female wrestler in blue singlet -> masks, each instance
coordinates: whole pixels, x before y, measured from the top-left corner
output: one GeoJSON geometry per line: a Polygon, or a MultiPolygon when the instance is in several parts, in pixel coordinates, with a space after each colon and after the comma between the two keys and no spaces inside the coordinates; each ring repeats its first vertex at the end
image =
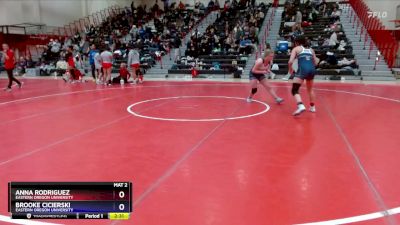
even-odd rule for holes
{"type": "Polygon", "coordinates": [[[296,47],[292,50],[289,62],[289,73],[293,75],[293,70],[292,66],[293,62],[297,57],[298,61],[298,70],[293,80],[292,91],[292,95],[294,96],[297,103],[297,110],[292,114],[295,116],[299,115],[304,112],[306,108],[303,103],[299,91],[300,87],[305,79],[308,93],[310,100],[310,112],[316,112],[315,103],[315,95],[313,91],[313,82],[316,71],[316,66],[319,62],[319,60],[316,56],[314,51],[310,47],[308,42],[304,36],[300,36],[295,40],[296,47]]]}

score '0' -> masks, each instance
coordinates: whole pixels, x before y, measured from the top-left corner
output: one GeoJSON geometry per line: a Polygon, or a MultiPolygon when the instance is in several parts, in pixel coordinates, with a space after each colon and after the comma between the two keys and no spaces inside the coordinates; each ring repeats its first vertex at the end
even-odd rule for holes
{"type": "Polygon", "coordinates": [[[119,192],[119,197],[122,198],[126,197],[125,196],[125,193],[122,191],[119,192]]]}

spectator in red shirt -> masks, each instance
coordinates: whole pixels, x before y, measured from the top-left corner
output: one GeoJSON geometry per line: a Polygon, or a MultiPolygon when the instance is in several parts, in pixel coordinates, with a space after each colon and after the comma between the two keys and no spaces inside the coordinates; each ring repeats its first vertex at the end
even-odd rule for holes
{"type": "Polygon", "coordinates": [[[185,9],[185,5],[181,2],[183,1],[180,1],[178,7],[179,9],[184,10],[185,9]]]}
{"type": "Polygon", "coordinates": [[[131,76],[127,68],[127,65],[125,63],[121,63],[119,72],[119,76],[113,79],[113,83],[119,83],[122,78],[124,81],[124,83],[128,83],[128,80],[130,77],[131,76]]]}
{"type": "Polygon", "coordinates": [[[66,73],[66,78],[64,78],[62,79],[66,82],[72,82],[79,79],[79,77],[77,77],[75,63],[73,53],[73,48],[72,46],[68,46],[66,54],[65,53],[65,58],[68,65],[66,73]]]}
{"type": "Polygon", "coordinates": [[[22,83],[15,78],[13,74],[13,71],[15,67],[14,53],[13,52],[9,47],[7,43],[6,45],[5,42],[2,46],[3,50],[4,64],[5,69],[8,75],[9,81],[7,88],[3,89],[6,91],[11,91],[11,89],[13,81],[15,81],[18,85],[20,89],[22,87],[22,83]]]}

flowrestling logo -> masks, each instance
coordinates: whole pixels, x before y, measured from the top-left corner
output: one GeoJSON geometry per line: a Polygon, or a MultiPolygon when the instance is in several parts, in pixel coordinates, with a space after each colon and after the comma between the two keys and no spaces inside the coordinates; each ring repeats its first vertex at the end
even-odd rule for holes
{"type": "Polygon", "coordinates": [[[377,11],[369,11],[368,14],[368,18],[378,18],[380,19],[387,18],[388,15],[387,11],[381,11],[383,12],[377,11]]]}

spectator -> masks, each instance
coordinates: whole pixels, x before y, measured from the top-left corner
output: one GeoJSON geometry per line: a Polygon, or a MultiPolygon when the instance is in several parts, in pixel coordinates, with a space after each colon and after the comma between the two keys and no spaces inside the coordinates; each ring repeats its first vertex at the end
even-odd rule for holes
{"type": "Polygon", "coordinates": [[[327,4],[326,0],[322,0],[322,2],[319,6],[319,10],[323,16],[326,16],[327,10],[328,5],[327,4]]]}
{"type": "Polygon", "coordinates": [[[213,9],[215,5],[214,1],[212,0],[210,0],[208,4],[208,8],[211,9],[213,9]]]}
{"type": "Polygon", "coordinates": [[[90,45],[86,38],[82,38],[79,44],[79,47],[80,51],[78,51],[85,54],[89,54],[88,53],[90,50],[90,45]]]}
{"type": "Polygon", "coordinates": [[[215,4],[214,8],[217,10],[221,9],[220,8],[219,0],[215,0],[215,4]]]}
{"type": "Polygon", "coordinates": [[[297,25],[301,25],[303,16],[299,8],[297,8],[296,11],[295,22],[297,25]]]}
{"type": "Polygon", "coordinates": [[[247,38],[243,37],[240,42],[239,53],[241,54],[245,53],[246,54],[250,54],[252,50],[251,46],[252,47],[254,47],[251,41],[247,38]]]}
{"type": "Polygon", "coordinates": [[[331,65],[336,65],[338,64],[338,60],[336,56],[333,52],[328,52],[326,53],[327,57],[326,62],[331,65]]]}
{"type": "Polygon", "coordinates": [[[229,10],[230,6],[231,5],[229,0],[227,1],[225,1],[224,8],[224,10],[225,12],[229,10]]]}
{"type": "Polygon", "coordinates": [[[184,10],[185,8],[185,6],[182,2],[181,0],[178,5],[178,7],[180,10],[184,10]]]}
{"type": "Polygon", "coordinates": [[[102,60],[99,52],[100,51],[96,52],[94,56],[94,60],[95,68],[97,76],[96,75],[97,79],[97,84],[103,84],[102,81],[105,80],[104,75],[102,68],[102,60]]]}
{"type": "Polygon", "coordinates": [[[297,24],[293,26],[292,40],[294,40],[291,42],[294,42],[295,39],[300,36],[303,35],[302,28],[301,30],[301,25],[297,25],[297,24]]]}
{"type": "Polygon", "coordinates": [[[331,22],[332,23],[337,21],[340,20],[341,11],[340,13],[339,9],[338,11],[336,7],[334,7],[332,12],[330,16],[331,22]]]}
{"type": "Polygon", "coordinates": [[[17,74],[20,75],[20,76],[25,74],[26,73],[26,69],[27,63],[24,57],[21,56],[17,65],[17,74]]]}
{"type": "Polygon", "coordinates": [[[32,59],[31,56],[27,55],[29,56],[26,56],[26,68],[34,68],[35,67],[35,63],[32,59]]]}
{"type": "Polygon", "coordinates": [[[74,57],[73,52],[73,46],[69,46],[67,49],[67,53],[65,55],[66,60],[68,65],[66,73],[66,78],[63,78],[65,82],[72,82],[78,78],[77,74],[76,73],[76,69],[74,57]]]}
{"type": "Polygon", "coordinates": [[[79,43],[81,41],[81,37],[79,32],[77,30],[75,34],[76,35],[74,35],[72,40],[73,40],[74,43],[79,43]]]}
{"type": "Polygon", "coordinates": [[[334,32],[332,32],[330,37],[329,40],[329,46],[336,46],[336,48],[339,44],[338,37],[337,38],[337,34],[334,30],[334,32]]]}
{"type": "Polygon", "coordinates": [[[138,27],[137,29],[136,25],[132,25],[132,27],[129,33],[131,34],[132,40],[132,41],[136,41],[137,40],[138,32],[138,27]]]}
{"type": "Polygon", "coordinates": [[[39,69],[39,72],[41,76],[45,75],[46,76],[50,75],[51,71],[55,69],[55,67],[54,63],[51,63],[47,64],[43,62],[42,62],[39,69]]]}
{"type": "Polygon", "coordinates": [[[57,56],[60,52],[61,48],[61,45],[59,41],[57,40],[59,39],[55,39],[54,42],[51,42],[51,51],[53,54],[57,56]]]}
{"type": "Polygon", "coordinates": [[[169,0],[163,0],[164,2],[164,11],[167,12],[168,12],[169,6],[169,0]]]}
{"type": "Polygon", "coordinates": [[[9,48],[8,44],[4,44],[6,43],[2,44],[3,52],[2,56],[4,59],[4,67],[7,72],[8,77],[9,81],[8,86],[3,90],[7,91],[11,91],[12,83],[15,82],[18,84],[19,88],[23,87],[22,86],[22,83],[15,78],[13,74],[13,72],[15,65],[14,52],[9,48]]]}
{"type": "Polygon", "coordinates": [[[88,54],[89,56],[89,63],[91,67],[92,76],[95,82],[97,80],[96,73],[95,58],[94,58],[95,56],[98,52],[97,48],[96,50],[96,46],[97,45],[93,44],[92,43],[91,48],[88,54]]]}

